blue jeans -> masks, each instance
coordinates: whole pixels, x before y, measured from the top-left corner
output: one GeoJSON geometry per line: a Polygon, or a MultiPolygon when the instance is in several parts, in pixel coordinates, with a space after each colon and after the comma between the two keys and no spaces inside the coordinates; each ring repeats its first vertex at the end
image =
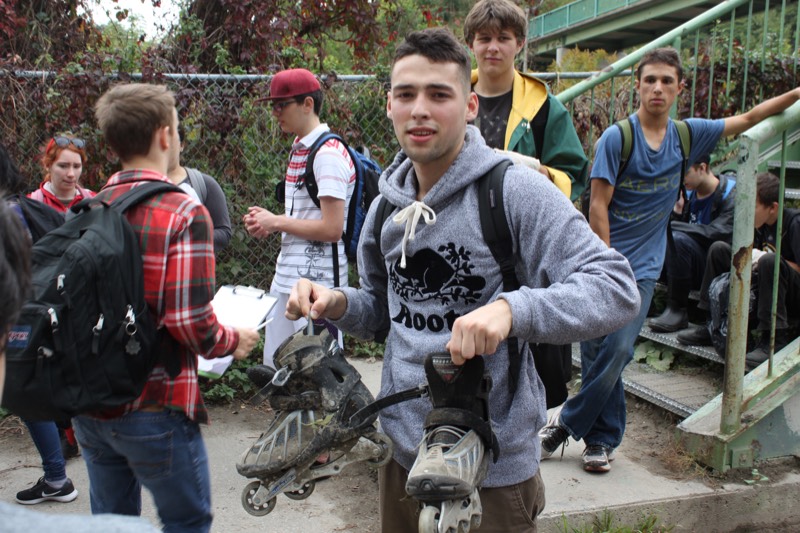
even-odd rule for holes
{"type": "Polygon", "coordinates": [[[579,392],[565,402],[560,415],[561,424],[575,440],[583,439],[586,445],[601,444],[612,449],[618,447],[622,440],[626,422],[626,409],[624,391],[621,376],[626,365],[632,360],[635,342],[644,323],[652,298],[655,280],[636,281],[641,300],[641,306],[638,316],[620,329],[606,336],[586,341],[581,343],[582,386],[579,392]]]}
{"type": "Polygon", "coordinates": [[[146,487],[151,492],[166,533],[209,532],[212,520],[209,465],[206,451],[198,424],[190,420],[181,412],[165,410],[160,412],[137,411],[114,419],[106,420],[85,416],[74,417],[73,421],[76,437],[81,446],[89,475],[91,508],[93,514],[110,513],[129,515],[139,515],[141,511],[141,486],[146,487]]]}
{"type": "Polygon", "coordinates": [[[53,421],[36,422],[24,420],[33,441],[41,457],[45,480],[50,481],[59,481],[66,478],[65,461],[62,452],[59,433],[56,425],[53,421]]]}

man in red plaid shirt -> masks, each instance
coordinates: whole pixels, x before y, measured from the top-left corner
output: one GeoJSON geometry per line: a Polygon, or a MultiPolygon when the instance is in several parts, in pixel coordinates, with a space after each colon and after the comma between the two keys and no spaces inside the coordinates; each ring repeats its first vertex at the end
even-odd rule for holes
{"type": "MultiPolygon", "coordinates": [[[[210,303],[215,291],[215,264],[210,216],[205,207],[184,193],[169,192],[159,194],[126,212],[126,217],[138,235],[143,253],[145,297],[159,327],[163,327],[176,342],[161,356],[171,373],[161,363],[154,368],[140,398],[115,410],[74,418],[74,427],[89,472],[92,513],[141,514],[141,485],[151,490],[165,532],[208,532],[212,521],[208,459],[198,424],[209,420],[198,386],[196,353],[209,358],[232,354],[236,360],[246,358],[258,340],[258,332],[219,325],[210,303]]],[[[169,181],[166,175],[179,158],[178,121],[173,94],[164,86],[129,84],[114,87],[101,97],[94,110],[108,146],[119,156],[123,170],[112,176],[97,197],[110,202],[145,181],[169,181]]]]}

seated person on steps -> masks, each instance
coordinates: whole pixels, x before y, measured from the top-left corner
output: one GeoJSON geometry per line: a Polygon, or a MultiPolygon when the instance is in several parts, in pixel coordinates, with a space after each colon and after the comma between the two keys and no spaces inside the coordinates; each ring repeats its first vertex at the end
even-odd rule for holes
{"type": "Polygon", "coordinates": [[[732,238],[735,197],[735,175],[731,173],[715,176],[709,165],[709,158],[706,154],[686,170],[684,184],[688,199],[688,205],[681,199],[676,205],[670,225],[674,247],[668,246],[663,269],[667,280],[668,299],[666,308],[660,316],[650,320],[649,325],[653,332],[671,332],[688,327],[687,305],[690,291],[700,288],[708,250],[716,240],[730,244],[732,238]]]}
{"type": "MultiPolygon", "coordinates": [[[[757,331],[759,338],[756,348],[746,355],[746,368],[751,370],[768,359],[773,287],[772,283],[775,260],[776,225],[779,212],[779,177],[765,171],[757,176],[756,205],[754,223],[756,230],[753,246],[753,272],[759,274],[753,282],[757,289],[757,331]]],[[[775,337],[775,353],[790,343],[789,324],[800,316],[800,231],[800,210],[784,208],[775,337]]],[[[731,269],[731,245],[724,242],[716,242],[709,249],[701,290],[699,308],[707,311],[709,307],[708,289],[713,279],[731,269]]],[[[710,331],[705,325],[677,335],[678,342],[689,345],[711,345],[710,331]]]]}

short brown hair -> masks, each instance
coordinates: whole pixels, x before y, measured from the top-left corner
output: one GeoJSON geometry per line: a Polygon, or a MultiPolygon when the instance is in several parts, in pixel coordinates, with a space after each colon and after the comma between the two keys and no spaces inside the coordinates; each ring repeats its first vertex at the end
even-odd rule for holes
{"type": "Polygon", "coordinates": [[[465,89],[465,94],[469,95],[470,91],[471,67],[470,57],[465,48],[455,37],[448,28],[429,28],[425,30],[410,32],[396,50],[392,65],[392,70],[398,61],[408,56],[419,55],[434,63],[453,63],[458,64],[461,81],[465,89]]]}
{"type": "Polygon", "coordinates": [[[498,32],[508,29],[512,31],[519,42],[525,42],[527,35],[527,29],[528,21],[525,12],[516,4],[508,0],[480,0],[470,10],[464,22],[464,34],[465,40],[468,44],[472,43],[477,32],[487,30],[498,32]]]}
{"type": "Polygon", "coordinates": [[[679,83],[683,78],[683,72],[681,59],[677,51],[671,47],[664,47],[655,49],[645,54],[637,66],[636,75],[637,80],[641,80],[641,73],[644,67],[649,64],[665,64],[676,68],[679,83]]]}
{"type": "Polygon", "coordinates": [[[175,127],[174,120],[175,99],[172,92],[162,85],[138,84],[122,84],[114,87],[101,96],[95,106],[95,115],[107,143],[120,159],[124,161],[136,156],[148,155],[150,149],[153,133],[160,128],[167,126],[175,127]]]}
{"type": "Polygon", "coordinates": [[[777,176],[769,172],[763,172],[756,175],[756,197],[758,202],[763,205],[768,207],[779,202],[780,180],[777,176]]]}

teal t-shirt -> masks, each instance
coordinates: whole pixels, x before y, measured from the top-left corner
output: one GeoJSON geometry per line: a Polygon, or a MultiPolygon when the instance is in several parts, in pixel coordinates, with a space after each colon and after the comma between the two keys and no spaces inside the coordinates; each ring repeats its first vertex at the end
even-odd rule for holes
{"type": "MultiPolygon", "coordinates": [[[[621,134],[619,128],[613,126],[606,129],[600,139],[591,173],[591,179],[605,179],[615,188],[609,211],[610,244],[627,258],[637,280],[657,279],[662,268],[666,246],[666,233],[667,223],[677,197],[680,183],[682,159],[679,135],[673,123],[669,123],[665,137],[658,150],[652,149],[646,142],[637,115],[633,114],[630,118],[634,140],[627,168],[622,176],[617,180],[621,149],[621,134]]],[[[692,165],[700,156],[712,152],[724,129],[724,120],[687,119],[692,138],[691,149],[687,165],[692,165]]]]}

